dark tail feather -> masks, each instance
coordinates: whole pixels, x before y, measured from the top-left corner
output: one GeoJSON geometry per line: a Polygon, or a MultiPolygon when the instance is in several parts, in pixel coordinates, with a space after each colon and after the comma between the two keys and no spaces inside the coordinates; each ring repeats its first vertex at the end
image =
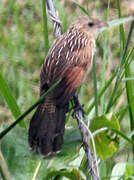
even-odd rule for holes
{"type": "Polygon", "coordinates": [[[37,109],[31,120],[29,130],[29,142],[30,146],[33,150],[37,152],[41,152],[44,156],[46,156],[53,152],[57,152],[61,150],[63,142],[63,138],[65,127],[65,115],[68,110],[68,104],[63,107],[56,107],[56,111],[53,113],[49,113],[46,111],[42,111],[43,104],[40,104],[37,109]]]}
{"type": "Polygon", "coordinates": [[[63,142],[63,138],[64,134],[65,126],[66,113],[68,112],[69,105],[67,104],[65,105],[63,106],[65,107],[57,107],[56,112],[56,117],[57,115],[56,122],[56,126],[55,137],[53,143],[53,152],[57,152],[61,150],[63,142]]]}

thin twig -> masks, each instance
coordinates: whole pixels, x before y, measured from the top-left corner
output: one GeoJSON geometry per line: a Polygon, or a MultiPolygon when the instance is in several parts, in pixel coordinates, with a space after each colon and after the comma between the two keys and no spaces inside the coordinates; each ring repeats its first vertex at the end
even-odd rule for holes
{"type": "Polygon", "coordinates": [[[1,151],[0,152],[0,173],[2,176],[4,180],[12,180],[12,178],[8,168],[7,164],[1,151]]]}
{"type": "Polygon", "coordinates": [[[54,5],[53,0],[47,0],[47,6],[49,15],[54,24],[54,37],[56,38],[60,36],[61,36],[62,32],[62,28],[60,19],[59,18],[58,13],[55,8],[54,5]]]}
{"type": "Polygon", "coordinates": [[[96,154],[96,150],[94,141],[93,136],[93,135],[86,125],[83,120],[83,116],[81,110],[79,110],[75,112],[75,116],[77,120],[79,127],[80,130],[82,134],[83,138],[83,146],[85,150],[85,152],[87,156],[88,162],[90,167],[90,171],[92,175],[93,180],[100,180],[98,167],[98,163],[96,162],[98,162],[96,154]],[[90,138],[92,141],[94,152],[94,154],[93,154],[89,145],[90,138]]]}
{"type": "MultiPolygon", "coordinates": [[[[89,131],[88,126],[84,123],[83,118],[83,112],[80,110],[74,112],[76,118],[81,132],[83,137],[83,144],[88,161],[90,169],[90,170],[93,180],[100,180],[97,159],[96,150],[94,141],[92,133],[89,131]],[[94,152],[93,154],[89,145],[89,141],[91,138],[93,146],[94,152]]],[[[62,29],[61,22],[59,18],[58,13],[55,8],[54,5],[53,0],[47,0],[47,4],[48,10],[49,15],[54,24],[54,37],[60,37],[62,33],[62,29]]]]}

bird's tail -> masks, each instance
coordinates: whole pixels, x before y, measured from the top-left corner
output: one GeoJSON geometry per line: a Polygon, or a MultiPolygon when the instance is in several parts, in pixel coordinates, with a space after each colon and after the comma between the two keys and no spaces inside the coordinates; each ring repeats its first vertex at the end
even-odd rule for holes
{"type": "Polygon", "coordinates": [[[56,153],[60,151],[62,147],[63,142],[63,138],[65,127],[65,121],[66,113],[68,110],[68,104],[67,104],[62,107],[55,107],[53,111],[48,111],[44,110],[44,105],[46,104],[39,104],[39,105],[36,111],[31,120],[29,130],[29,136],[28,138],[30,147],[34,150],[34,151],[39,152],[45,156],[47,156],[52,153],[56,153]]]}

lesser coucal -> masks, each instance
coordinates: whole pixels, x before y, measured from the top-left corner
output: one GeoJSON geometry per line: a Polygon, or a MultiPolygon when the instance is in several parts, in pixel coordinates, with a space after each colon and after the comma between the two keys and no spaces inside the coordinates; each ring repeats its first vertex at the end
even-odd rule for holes
{"type": "Polygon", "coordinates": [[[47,97],[43,103],[40,103],[35,113],[32,118],[30,123],[29,134],[29,142],[30,146],[34,151],[39,152],[46,156],[52,153],[56,153],[60,151],[62,147],[64,131],[65,129],[65,118],[68,111],[69,102],[73,97],[77,89],[80,85],[84,79],[86,75],[88,70],[91,66],[93,57],[95,50],[95,40],[99,32],[100,28],[108,25],[104,22],[96,19],[90,19],[86,16],[80,17],[69,27],[68,31],[55,40],[55,41],[50,49],[45,61],[42,67],[40,77],[40,96],[46,91],[57,81],[61,79],[60,83],[52,93],[47,97]]]}

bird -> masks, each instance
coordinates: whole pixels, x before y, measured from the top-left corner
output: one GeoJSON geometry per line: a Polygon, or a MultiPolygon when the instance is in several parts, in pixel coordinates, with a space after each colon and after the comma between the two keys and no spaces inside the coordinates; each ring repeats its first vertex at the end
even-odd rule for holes
{"type": "Polygon", "coordinates": [[[93,57],[96,50],[96,46],[95,42],[101,28],[109,25],[102,20],[89,18],[88,16],[81,16],[76,19],[70,26],[66,32],[56,39],[52,45],[44,62],[42,65],[40,76],[40,97],[55,83],[59,80],[61,80],[57,86],[50,95],[46,97],[45,101],[38,105],[37,109],[31,119],[29,128],[28,137],[28,141],[31,148],[34,152],[41,153],[45,157],[50,155],[59,153],[62,149],[65,127],[66,114],[69,110],[69,102],[74,98],[77,91],[84,79],[85,79],[88,72],[91,68],[93,57]]]}

